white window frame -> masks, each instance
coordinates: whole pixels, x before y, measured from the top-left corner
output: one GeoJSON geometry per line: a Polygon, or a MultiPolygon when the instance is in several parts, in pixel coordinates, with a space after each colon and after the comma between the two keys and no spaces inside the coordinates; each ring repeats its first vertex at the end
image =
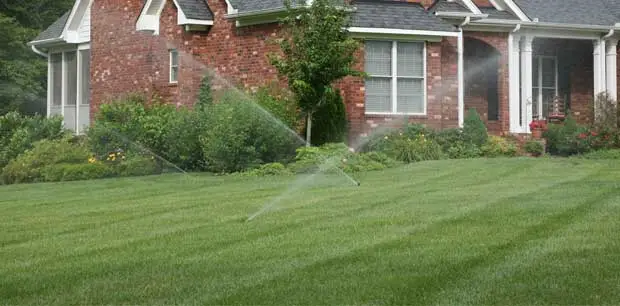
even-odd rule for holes
{"type": "Polygon", "coordinates": [[[538,74],[538,84],[532,84],[532,92],[534,89],[538,89],[537,103],[538,109],[538,119],[545,119],[543,116],[544,113],[543,108],[543,89],[555,89],[555,96],[559,96],[559,86],[558,82],[559,78],[559,74],[558,61],[557,56],[541,55],[533,55],[533,60],[538,62],[538,71],[532,71],[538,74]],[[543,59],[553,59],[555,68],[555,72],[554,87],[543,87],[543,59]]]}
{"type": "Polygon", "coordinates": [[[397,115],[420,116],[427,116],[427,48],[426,41],[420,40],[392,40],[370,39],[366,41],[390,42],[392,44],[391,55],[391,76],[383,75],[373,75],[369,74],[369,77],[380,78],[392,78],[392,89],[391,96],[392,112],[364,112],[368,115],[397,115]],[[422,49],[423,65],[423,73],[421,77],[408,77],[398,76],[398,54],[397,50],[399,42],[408,43],[421,43],[423,47],[422,49]],[[398,112],[398,78],[403,79],[421,79],[423,87],[423,95],[422,99],[423,107],[423,112],[419,113],[398,112]]]}
{"type": "Polygon", "coordinates": [[[179,53],[177,49],[169,49],[169,83],[172,84],[177,84],[180,70],[179,66],[179,53]],[[173,66],[173,60],[172,62],[173,57],[173,53],[176,53],[177,60],[177,64],[173,66]],[[176,75],[176,79],[173,80],[173,70],[175,67],[177,72],[176,75]]]}

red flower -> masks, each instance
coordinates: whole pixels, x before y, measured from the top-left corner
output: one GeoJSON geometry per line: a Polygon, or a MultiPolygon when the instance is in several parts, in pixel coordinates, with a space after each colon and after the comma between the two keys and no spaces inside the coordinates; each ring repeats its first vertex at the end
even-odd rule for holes
{"type": "Polygon", "coordinates": [[[543,120],[534,120],[529,124],[530,130],[539,129],[546,129],[546,122],[543,120]]]}
{"type": "Polygon", "coordinates": [[[581,139],[584,139],[588,136],[584,133],[580,133],[578,137],[581,139]]]}
{"type": "Polygon", "coordinates": [[[596,136],[599,134],[593,131],[591,133],[592,136],[596,136]]]}

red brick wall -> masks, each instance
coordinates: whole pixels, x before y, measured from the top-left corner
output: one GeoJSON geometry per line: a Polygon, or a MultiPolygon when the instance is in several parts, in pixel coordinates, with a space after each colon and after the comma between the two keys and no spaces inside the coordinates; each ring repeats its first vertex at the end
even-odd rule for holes
{"type": "MultiPolygon", "coordinates": [[[[237,28],[232,20],[225,19],[226,5],[224,0],[208,0],[214,15],[214,25],[209,32],[187,32],[177,24],[176,9],[171,0],[165,6],[160,23],[160,36],[135,32],[135,23],[142,7],[141,1],[97,0],[92,7],[91,49],[92,53],[92,104],[91,114],[96,113],[101,104],[126,93],[139,92],[160,96],[167,101],[179,105],[192,105],[196,98],[200,80],[208,68],[221,78],[214,80],[214,89],[234,85],[250,91],[277,78],[277,71],[267,60],[267,53],[279,51],[279,47],[274,40],[278,35],[278,25],[271,24],[237,28]],[[169,84],[169,47],[180,50],[180,64],[178,84],[169,84]]],[[[420,122],[436,128],[457,127],[457,67],[456,38],[446,38],[442,42],[427,42],[427,115],[408,118],[412,122],[420,122]]],[[[348,115],[351,141],[355,141],[359,135],[370,132],[374,126],[401,124],[403,120],[388,116],[366,116],[364,112],[364,81],[358,78],[348,77],[337,84],[342,91],[348,115]]],[[[364,57],[363,48],[358,51],[357,69],[363,70],[364,57]]]]}
{"type": "MultiPolygon", "coordinates": [[[[496,50],[499,54],[499,62],[497,71],[498,79],[498,84],[499,107],[498,111],[499,115],[497,121],[488,121],[486,116],[488,109],[488,104],[486,98],[475,94],[468,94],[468,90],[465,90],[465,110],[471,107],[475,107],[487,125],[489,132],[496,134],[500,134],[509,132],[509,96],[508,53],[508,33],[476,32],[464,32],[464,39],[476,39],[485,43],[496,50]]],[[[467,78],[467,70],[465,73],[467,78]]]]}
{"type": "Polygon", "coordinates": [[[276,79],[276,69],[268,63],[267,54],[278,50],[278,46],[272,42],[278,31],[276,24],[254,26],[237,29],[233,21],[225,19],[226,5],[224,0],[210,0],[209,4],[215,16],[214,26],[207,32],[186,32],[182,27],[177,25],[177,14],[175,5],[169,0],[164,9],[160,23],[160,36],[135,31],[135,23],[142,7],[142,1],[99,0],[93,5],[92,12],[91,48],[93,69],[91,78],[93,102],[93,113],[98,110],[98,105],[114,97],[130,92],[136,91],[159,95],[169,102],[187,105],[193,104],[201,77],[210,69],[222,78],[214,81],[216,86],[229,86],[236,83],[249,90],[276,79]],[[180,52],[180,70],[178,84],[169,84],[169,48],[177,48],[180,52]]]}

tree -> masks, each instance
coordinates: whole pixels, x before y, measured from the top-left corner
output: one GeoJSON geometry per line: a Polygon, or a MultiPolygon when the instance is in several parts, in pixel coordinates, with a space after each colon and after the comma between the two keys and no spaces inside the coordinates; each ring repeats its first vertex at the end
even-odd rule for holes
{"type": "Polygon", "coordinates": [[[325,103],[329,103],[327,97],[334,92],[332,84],[336,81],[347,76],[363,76],[364,74],[351,68],[355,61],[355,53],[359,46],[358,42],[348,35],[350,11],[346,5],[335,6],[328,0],[314,0],[310,6],[305,5],[305,1],[301,0],[294,7],[289,0],[285,0],[287,13],[281,22],[283,26],[284,37],[280,42],[280,46],[283,56],[271,54],[270,58],[271,62],[277,69],[280,76],[287,79],[289,87],[294,94],[300,108],[306,117],[306,142],[309,147],[311,140],[312,117],[316,110],[325,103]]]}
{"type": "Polygon", "coordinates": [[[213,98],[211,86],[211,79],[207,73],[203,77],[200,84],[197,102],[197,107],[203,111],[206,106],[214,104],[213,103],[213,98]]]}

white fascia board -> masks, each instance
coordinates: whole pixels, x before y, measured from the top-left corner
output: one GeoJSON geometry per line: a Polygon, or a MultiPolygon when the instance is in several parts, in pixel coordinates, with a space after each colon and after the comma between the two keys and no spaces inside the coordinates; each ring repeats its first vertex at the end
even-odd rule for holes
{"type": "Polygon", "coordinates": [[[440,36],[457,37],[459,32],[438,31],[416,30],[395,29],[387,28],[373,28],[355,27],[351,27],[347,30],[352,33],[382,34],[410,35],[431,36],[440,36]]]}
{"type": "Polygon", "coordinates": [[[230,1],[231,0],[225,0],[225,1],[227,5],[227,14],[236,14],[238,11],[239,10],[235,9],[230,1]]]}
{"type": "Polygon", "coordinates": [[[531,21],[527,16],[519,7],[513,0],[503,0],[508,8],[522,21],[531,21]]]}
{"type": "Polygon", "coordinates": [[[506,9],[506,5],[504,1],[502,0],[489,0],[490,3],[494,6],[496,10],[501,11],[505,11],[506,9]]]}
{"type": "Polygon", "coordinates": [[[141,12],[136,23],[136,31],[153,31],[154,36],[159,34],[159,20],[162,12],[165,5],[166,1],[162,1],[162,2],[155,15],[150,15],[146,13],[153,4],[153,0],[148,0],[143,7],[141,12]]]}
{"type": "Polygon", "coordinates": [[[472,0],[461,0],[470,11],[475,14],[482,14],[482,13],[479,9],[473,2],[472,0]]]}
{"type": "Polygon", "coordinates": [[[488,17],[488,14],[479,14],[467,12],[435,12],[434,14],[439,17],[448,17],[463,18],[467,17],[483,19],[488,17]]]}
{"type": "Polygon", "coordinates": [[[69,16],[65,24],[62,32],[61,37],[64,37],[66,32],[67,32],[73,20],[77,13],[79,4],[83,0],[76,0],[73,5],[69,16]]]}
{"type": "Polygon", "coordinates": [[[566,30],[575,30],[601,32],[601,31],[608,32],[613,26],[590,25],[580,24],[553,23],[549,22],[543,22],[521,21],[516,20],[496,19],[482,19],[484,20],[472,21],[472,24],[487,25],[495,25],[516,26],[517,24],[521,24],[523,28],[532,28],[566,30]]]}

